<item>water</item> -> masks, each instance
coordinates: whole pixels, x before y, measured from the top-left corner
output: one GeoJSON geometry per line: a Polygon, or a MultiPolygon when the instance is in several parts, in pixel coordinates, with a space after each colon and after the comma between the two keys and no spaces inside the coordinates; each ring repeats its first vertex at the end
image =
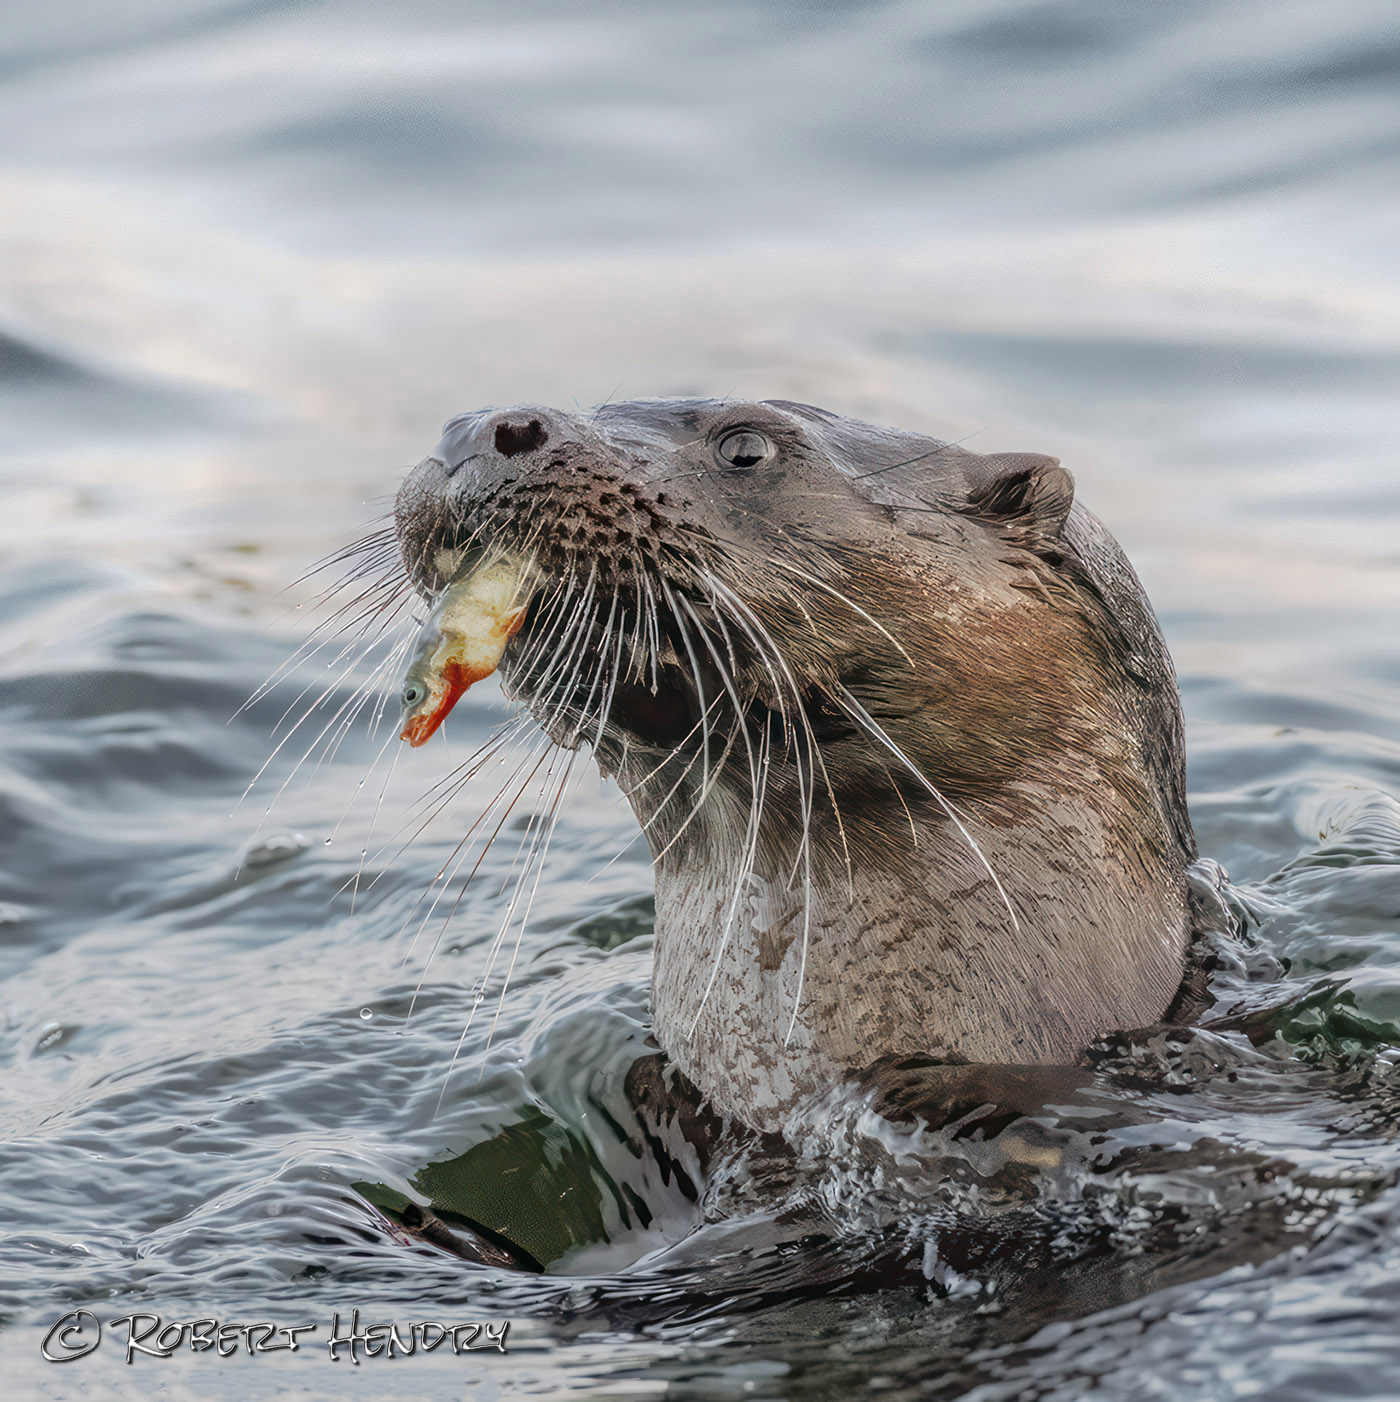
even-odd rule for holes
{"type": "Polygon", "coordinates": [[[149,1],[10,9],[0,42],[2,520],[0,993],[4,1056],[0,1338],[9,1395],[363,1393],[553,1397],[1382,1397],[1394,1395],[1400,1250],[1395,1049],[1400,1036],[1400,596],[1395,146],[1400,33],[1387,3],[1099,3],[450,5],[149,1]],[[400,855],[409,807],[502,718],[499,694],[477,687],[432,746],[369,770],[386,737],[361,723],[281,789],[311,733],[299,730],[239,807],[279,716],[307,685],[344,697],[362,677],[314,661],[229,720],[306,635],[315,584],[280,590],[366,527],[450,414],[482,404],[726,392],[795,398],[1000,449],[1055,451],[1140,567],[1182,674],[1193,811],[1204,854],[1225,864],[1257,950],[1216,979],[1221,1001],[1195,1039],[1107,1046],[1093,1078],[1032,1123],[918,1142],[847,1100],[813,1120],[807,1164],[714,1164],[696,1203],[621,1146],[604,1117],[646,1039],[650,880],[631,817],[586,773],[562,814],[505,1001],[489,986],[443,1087],[506,905],[507,842],[445,930],[410,913],[493,790],[478,784],[400,855]],[[545,1277],[472,1266],[392,1235],[366,1202],[486,1143],[585,1164],[572,1183],[625,1182],[651,1219],[601,1193],[590,1209],[612,1240],[570,1247],[545,1277]],[[124,1367],[115,1344],[59,1369],[38,1354],[46,1326],[70,1308],[322,1326],[355,1306],[370,1320],[510,1319],[510,1353],[332,1367],[323,1351],[222,1361],[193,1353],[124,1367]]]}

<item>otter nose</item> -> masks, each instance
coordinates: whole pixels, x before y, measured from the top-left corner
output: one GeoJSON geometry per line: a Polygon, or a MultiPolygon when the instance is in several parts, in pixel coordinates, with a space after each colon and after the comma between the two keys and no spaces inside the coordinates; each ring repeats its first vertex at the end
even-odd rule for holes
{"type": "Polygon", "coordinates": [[[542,449],[556,436],[552,411],[539,406],[526,405],[499,411],[485,411],[462,416],[449,422],[436,454],[446,465],[448,478],[469,465],[479,470],[502,466],[504,462],[542,449]]]}
{"type": "Polygon", "coordinates": [[[527,419],[515,419],[507,418],[494,425],[493,442],[496,453],[508,458],[538,449],[548,442],[549,436],[540,419],[532,416],[527,419]]]}

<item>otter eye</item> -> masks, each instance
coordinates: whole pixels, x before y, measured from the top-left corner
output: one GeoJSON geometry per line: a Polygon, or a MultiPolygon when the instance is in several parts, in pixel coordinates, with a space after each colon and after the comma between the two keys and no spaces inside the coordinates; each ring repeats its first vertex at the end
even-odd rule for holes
{"type": "Polygon", "coordinates": [[[773,455],[773,445],[765,436],[755,430],[742,428],[730,431],[721,438],[716,446],[716,454],[724,464],[738,468],[752,468],[773,455]]]}

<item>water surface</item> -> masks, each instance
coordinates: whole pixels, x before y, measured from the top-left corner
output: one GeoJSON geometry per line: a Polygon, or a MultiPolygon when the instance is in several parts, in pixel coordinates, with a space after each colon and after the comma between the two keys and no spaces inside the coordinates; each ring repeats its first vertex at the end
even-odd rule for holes
{"type": "Polygon", "coordinates": [[[150,1],[15,9],[0,40],[3,224],[0,258],[0,658],[4,1098],[0,1098],[0,1350],[16,1396],[147,1392],[153,1381],[197,1395],[461,1393],[587,1397],[1390,1397],[1399,1356],[1396,1046],[1400,1044],[1400,476],[1400,287],[1395,276],[1398,28],[1385,3],[958,3],[457,5],[150,1]],[[1005,1190],[1006,1134],[913,1144],[851,1103],[815,1119],[792,1200],[821,1230],[794,1256],[743,1160],[717,1170],[696,1202],[628,1154],[602,1116],[646,1037],[650,875],[626,805],[579,767],[502,1000],[499,974],[457,1048],[507,904],[508,842],[447,924],[416,904],[495,788],[476,784],[403,852],[414,802],[506,714],[498,691],[477,687],[434,746],[394,758],[369,711],[313,740],[374,664],[324,651],[239,710],[307,635],[318,582],[286,586],[368,527],[450,414],[482,405],[685,393],[797,398],[997,449],[1056,452],[1141,570],[1179,666],[1201,852],[1227,867],[1252,954],[1220,977],[1218,1014],[1195,1039],[1106,1048],[1089,1100],[1015,1132],[1041,1151],[1033,1202],[1005,1190]],[[541,1278],[472,1267],[391,1234],[352,1184],[395,1188],[522,1123],[587,1158],[648,1208],[594,1204],[609,1241],[566,1251],[541,1278]],[[43,1328],[72,1306],[177,1319],[509,1318],[508,1356],[332,1368],[324,1357],[41,1362],[43,1328]],[[270,733],[307,687],[332,702],[274,755],[270,733]],[[868,1288],[891,1251],[913,1274],[897,1287],[868,1288]]]}

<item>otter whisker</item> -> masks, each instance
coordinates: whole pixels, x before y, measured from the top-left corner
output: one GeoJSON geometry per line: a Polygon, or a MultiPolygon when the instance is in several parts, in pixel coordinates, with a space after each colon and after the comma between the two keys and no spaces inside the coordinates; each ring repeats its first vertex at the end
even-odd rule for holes
{"type": "Polygon", "coordinates": [[[426,829],[488,764],[501,758],[502,753],[509,753],[511,745],[531,728],[528,716],[519,715],[495,730],[473,754],[453,768],[448,775],[419,797],[408,811],[399,831],[416,822],[418,826],[401,850],[399,856],[426,829]]]}
{"type": "Polygon", "coordinates": [[[689,1028],[688,1037],[693,1038],[719,972],[741,898],[751,875],[757,852],[768,770],[766,765],[771,729],[771,714],[765,721],[763,736],[760,742],[760,754],[765,764],[760,770],[756,787],[751,796],[750,813],[745,835],[745,846],[736,876],[734,893],[730,901],[719,942],[715,954],[710,975],[689,1028]]]}
{"type": "MultiPolygon", "coordinates": [[[[613,662],[609,681],[600,704],[599,713],[596,721],[593,745],[595,753],[602,742],[604,730],[610,717],[616,694],[621,668],[622,654],[621,637],[614,638],[609,630],[605,635],[613,656],[613,662]]],[[[618,589],[614,586],[613,611],[618,606],[618,589]]],[[[606,658],[606,651],[600,656],[600,671],[606,658]]],[[[612,614],[610,610],[608,627],[610,630],[612,614]]]]}
{"type": "MultiPolygon", "coordinates": [[[[435,1112],[439,1112],[452,1074],[475,1017],[476,1010],[482,1001],[501,946],[512,922],[531,863],[541,841],[541,834],[546,847],[553,828],[553,814],[552,809],[550,815],[534,827],[533,840],[525,868],[516,884],[515,890],[504,920],[490,948],[486,970],[479,982],[473,1002],[445,1073],[435,1112]]],[[[561,753],[558,747],[551,747],[548,752],[550,763],[540,797],[547,791],[553,775],[553,767],[561,753]]],[[[573,755],[568,755],[565,773],[566,780],[572,769],[573,755]]]]}
{"type": "MultiPolygon", "coordinates": [[[[353,621],[345,622],[345,616],[352,613],[365,600],[387,592],[391,600],[407,588],[399,568],[386,568],[378,578],[352,598],[343,602],[325,618],[321,619],[290,655],[259,685],[230,718],[235,719],[264,696],[280,680],[353,625],[353,621]],[[323,637],[338,621],[340,625],[323,637]]],[[[312,612],[343,589],[351,578],[363,578],[363,573],[355,573],[338,580],[311,601],[312,612]]],[[[278,619],[279,623],[300,609],[300,605],[289,609],[278,619]]],[[[386,567],[395,564],[390,558],[375,563],[386,567]]],[[[376,605],[366,610],[371,614],[378,610],[376,605]]]]}
{"type": "Polygon", "coordinates": [[[438,802],[439,797],[449,791],[456,792],[463,780],[476,772],[479,767],[477,762],[513,732],[518,733],[530,723],[530,719],[526,713],[516,713],[494,729],[485,742],[470,756],[447,772],[424,791],[415,802],[415,807],[438,802]]]}
{"type": "Polygon", "coordinates": [[[907,803],[899,786],[895,781],[892,772],[887,764],[882,764],[882,769],[886,776],[887,780],[905,815],[911,834],[911,843],[916,849],[919,844],[919,836],[914,817],[907,803]]]}
{"type": "MultiPolygon", "coordinates": [[[[475,762],[457,772],[452,784],[395,855],[394,861],[445,811],[466,786],[490,764],[507,765],[517,753],[513,747],[524,729],[523,724],[507,729],[478,750],[475,762]]],[[[525,747],[525,752],[477,817],[468,827],[406,918],[405,925],[422,902],[440,881],[450,884],[465,857],[470,851],[470,840],[477,829],[489,820],[497,805],[509,791],[511,786],[536,754],[546,754],[549,744],[548,737],[536,733],[534,741],[525,747]]]]}
{"type": "MultiPolygon", "coordinates": [[[[341,594],[349,586],[375,573],[382,581],[396,565],[402,572],[399,552],[396,545],[384,545],[359,555],[352,566],[321,587],[307,599],[289,605],[278,617],[278,623],[297,613],[311,615],[341,594]]],[[[309,580],[318,570],[314,569],[279,591],[278,595],[284,595],[309,580]]]]}
{"type": "MultiPolygon", "coordinates": [[[[519,889],[528,877],[531,860],[534,866],[534,877],[526,903],[518,924],[516,938],[511,957],[503,978],[495,1012],[488,1030],[483,1055],[490,1051],[521,949],[525,932],[543,873],[549,845],[557,826],[559,810],[572,780],[577,754],[570,751],[567,756],[564,770],[542,826],[542,839],[537,852],[527,861],[507,918],[509,922],[519,897],[519,889]]],[[[485,1067],[484,1062],[478,1075],[484,1075],[485,1067]]]]}
{"type": "Polygon", "coordinates": [[[627,678],[640,686],[646,683],[647,670],[650,666],[652,695],[656,694],[658,687],[659,632],[656,621],[656,606],[648,571],[639,554],[634,551],[630,563],[634,615],[627,678]]]}
{"type": "MultiPolygon", "coordinates": [[[[298,665],[304,665],[325,647],[346,638],[340,650],[325,666],[332,669],[362,643],[366,651],[397,621],[409,596],[406,590],[395,588],[388,593],[388,597],[365,606],[359,613],[350,617],[305,655],[295,659],[298,665]]],[[[310,681],[286,707],[274,725],[271,734],[275,737],[289,716],[317,683],[310,681]]]]}
{"type": "MultiPolygon", "coordinates": [[[[306,752],[302,754],[269,802],[263,814],[259,819],[249,839],[249,846],[256,839],[276,804],[283,795],[296,776],[302,765],[326,734],[329,727],[335,723],[335,715],[312,744],[306,752]]],[[[360,687],[356,689],[338,711],[337,715],[358,700],[358,704],[349,711],[349,719],[353,721],[354,716],[371,694],[379,674],[384,664],[382,662],[360,687]]],[[[280,743],[268,758],[245,790],[239,801],[240,805],[258,779],[267,769],[282,747],[280,743]]],[[[327,842],[331,841],[338,832],[354,803],[359,791],[357,787],[356,794],[352,796],[336,823],[327,842]]],[[[369,771],[371,776],[383,754],[383,748],[372,763],[369,771]]],[[[235,881],[241,877],[242,862],[235,874],[235,881]]],[[[290,732],[282,743],[290,737],[290,732]]],[[[309,709],[307,715],[312,714],[309,709]]]]}
{"type": "Polygon", "coordinates": [[[784,1046],[789,1045],[796,1026],[802,1002],[810,939],[811,911],[811,843],[810,821],[805,825],[800,847],[804,876],[803,899],[803,922],[799,957],[798,982],[789,1023],[784,1036],[784,1046]]]}
{"type": "MultiPolygon", "coordinates": [[[[549,712],[541,724],[549,732],[562,718],[569,704],[571,694],[579,683],[579,676],[587,655],[587,645],[597,621],[597,609],[595,605],[589,609],[574,637],[570,652],[561,666],[559,675],[550,689],[542,694],[542,705],[550,707],[549,712]]],[[[576,726],[570,730],[569,740],[576,741],[577,730],[576,726]]],[[[593,591],[591,585],[585,597],[590,599],[593,591]]]]}
{"type": "Polygon", "coordinates": [[[780,668],[784,665],[780,654],[760,620],[716,574],[702,568],[700,572],[701,583],[708,588],[718,619],[722,604],[730,609],[733,620],[749,640],[772,685],[774,702],[783,721],[785,738],[790,728],[790,717],[787,707],[788,690],[800,701],[800,692],[789,676],[781,681],[772,664],[771,657],[777,657],[780,668]]]}
{"type": "MultiPolygon", "coordinates": [[[[434,787],[444,791],[432,803],[431,810],[424,814],[421,807],[430,800],[431,793],[420,798],[415,805],[420,811],[416,814],[411,810],[394,834],[374,854],[374,860],[379,861],[407,827],[416,822],[417,826],[388,861],[384,871],[372,881],[366,889],[372,889],[390,868],[446,809],[466,785],[479,774],[492,759],[500,760],[500,751],[519,738],[527,725],[526,717],[517,717],[494,733],[477,751],[434,787]]],[[[441,870],[428,889],[430,890],[442,876],[441,870]]]]}
{"type": "MultiPolygon", "coordinates": [[[[399,545],[391,518],[390,523],[330,552],[313,563],[279,592],[286,593],[335,565],[351,560],[357,560],[371,553],[392,553],[396,558],[399,553],[399,545]]],[[[342,576],[342,580],[352,576],[342,576]]]]}
{"type": "MultiPolygon", "coordinates": [[[[360,886],[369,849],[379,818],[385,796],[392,781],[402,749],[396,746],[383,784],[380,788],[370,819],[357,866],[351,891],[350,913],[353,915],[360,890],[360,886]]],[[[390,736],[385,745],[391,744],[396,737],[390,736]]]]}
{"type": "Polygon", "coordinates": [[[312,773],[312,780],[324,763],[333,759],[358,716],[372,700],[374,704],[369,732],[371,740],[378,729],[373,716],[382,713],[386,697],[390,694],[388,688],[375,685],[381,676],[392,676],[398,671],[413,639],[412,635],[406,633],[397,643],[361,689],[361,697],[354,709],[345,717],[325,748],[312,773]]]}
{"type": "Polygon", "coordinates": [[[683,646],[691,665],[691,682],[695,688],[701,710],[702,730],[701,750],[702,760],[702,788],[709,789],[709,758],[711,746],[711,737],[708,719],[709,710],[701,667],[674,595],[665,579],[659,582],[670,610],[683,646]]]}
{"type": "Polygon", "coordinates": [[[569,690],[575,685],[590,635],[596,621],[596,607],[593,603],[597,579],[596,563],[591,569],[577,612],[565,630],[558,646],[561,651],[566,646],[570,649],[562,662],[556,662],[556,676],[547,694],[546,704],[553,703],[548,718],[540,723],[547,732],[558,719],[567,700],[569,690]]]}
{"type": "MultiPolygon", "coordinates": [[[[322,571],[347,559],[356,559],[357,563],[307,601],[288,607],[274,622],[274,627],[309,604],[312,613],[341,592],[350,581],[364,578],[370,571],[398,563],[399,551],[391,527],[363,538],[323,558],[290,584],[277,591],[280,597],[322,571]]],[[[392,586],[396,590],[404,584],[400,570],[389,570],[357,597],[339,606],[328,619],[322,621],[275,672],[260,685],[235,713],[235,718],[264,694],[277,679],[295,666],[320,633],[338,616],[352,608],[374,588],[392,586]]]]}
{"type": "Polygon", "coordinates": [[[936,457],[951,448],[959,446],[987,430],[992,425],[985,425],[960,439],[937,444],[933,449],[919,455],[863,473],[853,475],[852,480],[859,481],[936,457]]]}
{"type": "Polygon", "coordinates": [[[1003,885],[980,848],[951,804],[937,788],[902,751],[847,688],[840,686],[838,701],[844,711],[874,738],[887,748],[934,798],[957,828],[986,871],[1002,900],[1011,919],[1014,931],[1020,932],[1020,922],[1003,885]]]}
{"type": "Polygon", "coordinates": [[[658,671],[661,664],[661,654],[659,610],[649,573],[642,575],[646,598],[648,627],[650,632],[651,691],[655,695],[659,685],[658,671]]]}
{"type": "MultiPolygon", "coordinates": [[[[279,798],[300,771],[303,764],[321,747],[322,753],[307,780],[308,784],[313,780],[327,754],[343,735],[345,726],[352,723],[361,710],[378,694],[380,680],[388,675],[395,662],[395,650],[391,650],[376,663],[368,675],[356,686],[299,758],[278,792],[279,798]]],[[[320,700],[307,711],[308,716],[315,713],[320,704],[320,700]]],[[[329,695],[335,684],[322,695],[329,695]]],[[[363,660],[370,648],[358,660],[363,660]]]]}
{"type": "MultiPolygon", "coordinates": [[[[383,622],[380,631],[397,617],[408,593],[401,582],[386,578],[379,581],[362,595],[324,621],[300,647],[268,677],[246,702],[228,719],[230,723],[270,691],[273,686],[293,669],[306,664],[324,648],[335,642],[353,629],[353,634],[340,653],[327,665],[332,668],[349,653],[374,623],[387,612],[390,616],[383,622]],[[361,613],[350,618],[318,642],[315,638],[339,617],[376,591],[389,594],[387,598],[366,606],[361,613]]],[[[316,682],[309,682],[287,706],[271,730],[274,736],[297,705],[315,686],[316,682]]]]}
{"type": "MultiPolygon", "coordinates": [[[[736,624],[746,633],[773,681],[784,721],[786,742],[796,747],[796,723],[800,719],[807,743],[808,775],[810,779],[814,757],[820,757],[816,746],[798,682],[777,644],[757,614],[716,576],[707,573],[705,579],[718,596],[729,603],[736,624]],[[783,699],[785,693],[792,697],[793,711],[789,712],[783,699]],[[771,664],[775,661],[783,679],[780,684],[771,664]]],[[[793,751],[804,813],[804,841],[809,830],[813,799],[809,783],[805,783],[800,753],[795,747],[793,751]]]]}
{"type": "MultiPolygon", "coordinates": [[[[804,771],[802,752],[795,745],[792,751],[799,789],[799,800],[803,822],[797,853],[788,880],[789,889],[800,864],[803,871],[803,921],[798,980],[791,1017],[784,1039],[784,1046],[789,1044],[800,1011],[810,939],[811,901],[811,831],[815,792],[814,779],[816,764],[820,763],[826,787],[831,800],[846,857],[848,877],[853,892],[854,886],[848,846],[835,795],[796,680],[761,621],[754,615],[759,634],[778,661],[785,674],[792,693],[795,717],[800,719],[806,748],[806,766],[804,771]]],[[[760,654],[766,647],[759,645],[760,654]]]]}
{"type": "MultiPolygon", "coordinates": [[[[570,753],[546,816],[516,881],[516,889],[499,934],[492,948],[482,986],[489,980],[500,945],[509,927],[532,866],[536,873],[524,911],[520,919],[515,946],[504,979],[486,1044],[489,1050],[498,1023],[543,870],[544,858],[556,823],[558,810],[569,785],[576,755],[570,753]]],[[[587,725],[593,701],[607,668],[608,651],[612,651],[611,681],[604,691],[596,720],[596,736],[600,738],[608,717],[621,660],[621,651],[611,630],[619,604],[619,595],[615,586],[607,618],[603,627],[605,646],[598,656],[578,727],[580,731],[587,725]]],[[[596,609],[574,643],[578,654],[592,637],[596,609]]],[[[572,688],[579,664],[566,661],[562,666],[572,668],[556,687],[566,693],[572,688]]],[[[475,1008],[475,1002],[457,1046],[459,1051],[470,1027],[475,1008]]],[[[553,761],[544,783],[547,789],[553,772],[553,761]]],[[[518,850],[512,868],[519,864],[518,850]]]]}
{"type": "MultiPolygon", "coordinates": [[[[703,620],[689,600],[681,595],[680,602],[692,617],[730,697],[736,717],[736,725],[743,737],[748,756],[750,780],[750,810],[744,855],[736,875],[735,889],[715,956],[711,974],[691,1025],[690,1035],[693,1036],[721,966],[723,955],[739,904],[755,863],[761,832],[761,817],[767,777],[767,747],[770,734],[771,714],[765,719],[764,738],[759,757],[754,754],[745,719],[746,711],[734,681],[719,650],[715,648],[703,620]]],[[[667,590],[668,600],[675,606],[674,596],[667,590]]],[[[810,819],[810,804],[806,810],[810,819]]]]}
{"type": "MultiPolygon", "coordinates": [[[[500,882],[491,894],[492,899],[499,899],[510,889],[518,896],[521,879],[521,856],[526,853],[526,860],[522,873],[527,874],[531,866],[531,856],[537,843],[540,825],[537,809],[521,827],[520,839],[500,882]]],[[[541,788],[539,803],[543,801],[553,780],[554,768],[560,756],[570,754],[557,746],[548,750],[549,765],[541,788]]]]}
{"type": "Polygon", "coordinates": [[[678,601],[695,622],[697,631],[711,657],[724,689],[728,694],[744,738],[748,760],[751,784],[756,785],[758,777],[755,765],[755,757],[744,720],[746,709],[729,668],[725,666],[721,652],[714,645],[704,621],[688,598],[682,595],[678,601]]]}
{"type": "MultiPolygon", "coordinates": [[[[776,657],[792,691],[795,711],[803,726],[807,744],[809,777],[815,763],[820,769],[841,844],[850,897],[855,897],[854,868],[845,824],[825,760],[812,728],[800,690],[777,645],[762,622],[744,602],[712,575],[706,578],[716,593],[716,617],[722,621],[723,610],[718,607],[720,590],[731,599],[737,625],[747,634],[772,675],[771,664],[767,664],[767,653],[776,657]],[[753,632],[743,618],[744,613],[752,620],[753,632]]],[[[789,883],[794,879],[799,860],[804,870],[804,925],[798,989],[785,1043],[790,1039],[800,1007],[805,974],[810,924],[811,851],[811,819],[814,796],[809,783],[803,802],[804,826],[789,883]]],[[[802,790],[802,768],[799,753],[794,751],[800,794],[802,790]]]]}
{"type": "MultiPolygon", "coordinates": [[[[461,854],[449,873],[446,862],[432,884],[447,878],[420,923],[402,961],[405,965],[411,957],[423,930],[432,918],[442,898],[457,879],[457,873],[471,854],[470,838],[475,830],[482,825],[509,791],[516,777],[533,756],[534,763],[501,812],[500,816],[477,855],[471,870],[460,882],[457,896],[436,935],[410,1000],[407,1016],[411,1016],[442,939],[466,894],[504,826],[545,761],[558,754],[557,748],[544,741],[531,748],[505,785],[500,789],[482,814],[472,825],[454,850],[454,857],[461,854]]],[[[414,911],[426,896],[426,891],[415,904],[414,911]]]]}
{"type": "Polygon", "coordinates": [[[575,580],[571,577],[563,588],[555,588],[537,608],[537,621],[535,629],[518,662],[518,668],[513,684],[514,689],[520,690],[528,686],[540,662],[548,656],[552,661],[557,650],[559,635],[569,616],[565,611],[574,591],[575,580]]]}
{"type": "MultiPolygon", "coordinates": [[[[642,776],[628,788],[623,788],[623,796],[630,799],[634,794],[638,794],[663,770],[681,756],[686,746],[703,730],[703,718],[696,720],[689,730],[653,767],[646,775],[642,776]]],[[[695,752],[678,778],[663,798],[659,807],[663,807],[696,764],[700,762],[700,749],[697,745],[695,752]]],[[[709,710],[712,714],[723,703],[724,697],[717,694],[710,704],[709,710]]]]}
{"type": "MultiPolygon", "coordinates": [[[[709,795],[713,790],[728,758],[733,750],[736,738],[743,724],[742,718],[736,718],[731,726],[718,762],[712,770],[708,784],[702,786],[687,816],[669,837],[661,850],[655,853],[652,859],[653,866],[658,866],[671,849],[675,846],[702,810],[709,795]]],[[[660,816],[680,785],[693,769],[700,757],[697,751],[669,792],[654,809],[651,817],[643,826],[643,831],[647,830],[660,816]]],[[[716,696],[716,706],[724,698],[716,696]]]]}
{"type": "MultiPolygon", "coordinates": [[[[699,761],[698,748],[669,790],[654,806],[650,817],[639,823],[638,830],[628,842],[588,879],[586,885],[597,879],[607,871],[640,840],[646,838],[676,793],[699,761]]],[[[702,791],[689,813],[660,851],[650,858],[654,867],[661,861],[683,834],[702,807],[708,791],[702,791]]],[[[648,778],[653,777],[679,756],[682,749],[702,728],[698,720],[687,734],[651,772],[648,778]]],[[[623,788],[619,782],[622,800],[631,803],[638,801],[640,791],[647,781],[645,779],[629,788],[623,788]]],[[[731,727],[726,749],[720,757],[723,761],[734,741],[735,727],[731,727]]],[[[716,696],[712,709],[724,698],[716,696]]],[[[623,735],[624,755],[626,750],[627,736],[623,735]]]]}
{"type": "MultiPolygon", "coordinates": [[[[346,819],[356,803],[360,789],[363,787],[364,780],[361,780],[356,792],[346,804],[331,831],[329,836],[332,841],[337,836],[346,819]]],[[[371,778],[389,747],[394,737],[390,737],[380,748],[371,762],[365,778],[371,778]]]]}
{"type": "MultiPolygon", "coordinates": [[[[280,739],[245,789],[239,800],[240,805],[281,751],[306,721],[315,714],[343,677],[355,668],[372,651],[378,640],[376,635],[348,665],[341,677],[327,686],[318,697],[280,739]]],[[[383,661],[373,669],[369,679],[343,701],[297,762],[274,796],[274,803],[281,797],[305,761],[346,712],[355,706],[366,686],[371,686],[384,667],[383,661]]]]}
{"type": "MultiPolygon", "coordinates": [[[[859,606],[844,593],[820,578],[802,570],[782,557],[750,547],[736,541],[727,541],[726,546],[746,551],[766,564],[790,573],[834,597],[862,618],[886,638],[913,667],[913,660],[901,642],[882,624],[867,611],[859,606]]],[[[800,599],[794,600],[807,619],[814,633],[821,635],[810,615],[800,599]]],[[[773,526],[775,534],[782,535],[783,531],[759,513],[746,511],[747,515],[773,526]]],[[[707,536],[695,531],[688,531],[699,539],[708,540],[707,536]]]]}
{"type": "Polygon", "coordinates": [[[396,937],[400,937],[413,915],[440,880],[443,884],[420,921],[401,962],[401,967],[409,962],[423,931],[434,916],[442,899],[456,881],[458,893],[438,929],[418,977],[406,1016],[411,1017],[444,937],[501,831],[542,766],[556,751],[546,743],[532,747],[510,778],[496,793],[483,812],[463,836],[426,891],[421,894],[396,937]],[[470,871],[459,879],[457,874],[476,848],[472,835],[492,814],[509,793],[509,798],[479,851],[470,871]],[[516,778],[533,756],[534,762],[514,793],[509,792],[516,778]]]}
{"type": "MultiPolygon", "coordinates": [[[[603,642],[594,669],[588,692],[580,708],[581,714],[576,733],[581,735],[587,722],[594,698],[607,670],[606,665],[607,651],[612,649],[612,625],[617,612],[619,600],[618,590],[615,585],[607,617],[602,626],[603,642]]],[[[601,736],[601,727],[610,706],[611,691],[608,687],[600,704],[600,710],[594,744],[601,736]]],[[[613,676],[615,681],[616,672],[614,668],[613,676]]]]}
{"type": "Polygon", "coordinates": [[[770,565],[793,575],[831,595],[867,622],[891,643],[911,667],[915,665],[913,659],[900,641],[882,624],[868,612],[835,587],[775,555],[761,556],[770,565]]]}

